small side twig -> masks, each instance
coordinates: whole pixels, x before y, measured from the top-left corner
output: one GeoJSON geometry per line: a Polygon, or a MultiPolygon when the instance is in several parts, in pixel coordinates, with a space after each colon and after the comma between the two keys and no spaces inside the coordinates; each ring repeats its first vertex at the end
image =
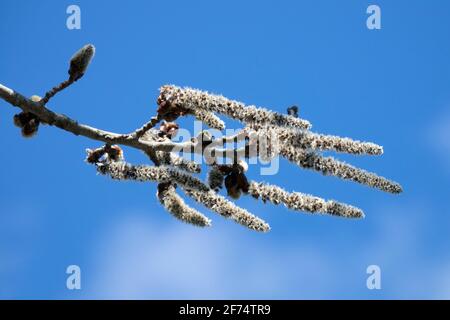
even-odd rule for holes
{"type": "Polygon", "coordinates": [[[42,105],[46,105],[50,99],[58,93],[71,85],[82,77],[86,71],[89,64],[95,53],[95,48],[92,44],[88,44],[83,47],[74,54],[70,61],[70,67],[68,72],[69,74],[69,78],[61,83],[54,87],[46,93],[44,97],[41,101],[42,105]]]}

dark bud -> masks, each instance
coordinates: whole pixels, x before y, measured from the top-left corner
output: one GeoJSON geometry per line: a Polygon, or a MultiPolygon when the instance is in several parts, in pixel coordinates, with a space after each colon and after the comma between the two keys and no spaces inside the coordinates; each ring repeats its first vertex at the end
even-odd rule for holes
{"type": "Polygon", "coordinates": [[[240,190],[246,194],[249,192],[249,186],[250,186],[247,178],[245,174],[241,173],[237,175],[237,184],[240,190]]]}
{"type": "Polygon", "coordinates": [[[224,175],[228,175],[232,173],[233,171],[233,165],[224,164],[222,165],[217,165],[218,170],[224,175]]]}
{"type": "Polygon", "coordinates": [[[246,195],[248,193],[249,189],[249,183],[247,178],[244,173],[236,171],[234,171],[225,177],[225,186],[227,190],[228,195],[232,198],[234,199],[238,199],[243,191],[246,195]]]}
{"type": "MultiPolygon", "coordinates": [[[[39,127],[40,122],[37,116],[29,112],[21,112],[18,114],[14,115],[13,119],[14,125],[22,129],[21,132],[23,137],[29,138],[34,136],[37,132],[39,127]]],[[[35,102],[39,101],[40,97],[36,96],[31,96],[33,97],[31,99],[35,102]]]]}
{"type": "Polygon", "coordinates": [[[18,114],[14,115],[13,120],[16,127],[23,128],[32,118],[33,120],[33,116],[31,113],[27,112],[21,112],[18,114]]]}
{"type": "Polygon", "coordinates": [[[172,122],[168,122],[164,121],[161,125],[159,129],[160,131],[160,136],[167,137],[170,139],[176,135],[179,128],[179,127],[176,123],[172,122]]]}
{"type": "Polygon", "coordinates": [[[105,154],[105,152],[104,148],[98,148],[98,149],[91,150],[93,149],[86,149],[87,154],[86,161],[87,162],[91,164],[95,164],[99,162],[100,162],[101,157],[105,154]]]}
{"type": "Polygon", "coordinates": [[[124,160],[123,151],[118,145],[114,145],[110,146],[106,145],[103,147],[92,150],[93,149],[86,149],[87,154],[86,161],[91,164],[96,164],[110,161],[115,162],[124,160]]]}
{"type": "Polygon", "coordinates": [[[236,174],[232,173],[225,178],[225,188],[226,186],[228,196],[229,196],[234,199],[239,199],[241,194],[240,188],[239,188],[236,174]]]}
{"type": "Polygon", "coordinates": [[[31,120],[22,127],[22,136],[28,138],[30,138],[37,134],[39,126],[39,120],[36,118],[32,118],[31,120]]]}
{"type": "Polygon", "coordinates": [[[288,115],[298,118],[298,114],[299,108],[295,105],[292,106],[287,109],[287,111],[288,115]]]}
{"type": "Polygon", "coordinates": [[[86,71],[95,53],[95,48],[92,44],[87,44],[74,54],[70,61],[70,67],[68,72],[71,80],[76,81],[82,77],[86,71]]]}
{"type": "Polygon", "coordinates": [[[188,112],[187,110],[176,104],[173,101],[175,97],[167,91],[167,87],[163,87],[159,96],[158,97],[157,102],[158,106],[157,111],[158,115],[163,119],[170,122],[175,121],[178,117],[186,115],[188,112]]]}
{"type": "Polygon", "coordinates": [[[109,156],[109,159],[114,162],[121,161],[124,159],[123,152],[123,150],[117,145],[113,145],[107,149],[107,152],[109,156]]]}

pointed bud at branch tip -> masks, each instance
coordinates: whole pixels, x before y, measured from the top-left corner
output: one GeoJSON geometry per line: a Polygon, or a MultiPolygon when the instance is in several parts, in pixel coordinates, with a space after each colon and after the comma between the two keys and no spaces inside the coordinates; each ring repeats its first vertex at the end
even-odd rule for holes
{"type": "Polygon", "coordinates": [[[71,80],[76,81],[82,77],[86,71],[95,53],[95,47],[91,44],[87,44],[79,50],[74,54],[70,61],[70,67],[68,72],[71,80]]]}

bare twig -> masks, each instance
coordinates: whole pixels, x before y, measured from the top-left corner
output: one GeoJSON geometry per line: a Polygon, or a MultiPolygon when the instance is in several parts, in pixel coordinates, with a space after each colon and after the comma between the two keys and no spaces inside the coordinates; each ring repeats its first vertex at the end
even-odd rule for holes
{"type": "Polygon", "coordinates": [[[152,117],[150,121],[149,121],[140,128],[136,130],[132,133],[129,135],[132,136],[135,140],[137,137],[137,139],[141,138],[145,134],[151,129],[157,125],[162,119],[159,114],[156,116],[152,117]]]}
{"type": "MultiPolygon", "coordinates": [[[[81,124],[65,115],[53,112],[39,102],[35,102],[19,93],[1,84],[0,85],[0,97],[12,105],[21,108],[24,112],[29,112],[39,117],[43,122],[79,136],[83,136],[95,140],[110,144],[117,144],[132,147],[144,151],[150,150],[171,152],[173,149],[180,150],[189,150],[196,144],[189,142],[184,144],[171,142],[163,143],[153,142],[146,140],[140,139],[139,134],[135,132],[128,134],[122,134],[110,132],[83,124],[81,124]]],[[[142,128],[137,130],[140,132],[144,131],[142,128]]]]}
{"type": "Polygon", "coordinates": [[[95,48],[92,44],[88,44],[83,47],[74,54],[70,61],[69,75],[69,79],[62,82],[47,92],[42,100],[43,105],[47,104],[49,100],[59,92],[65,89],[78,80],[83,76],[87,69],[95,53],[95,48]]]}
{"type": "Polygon", "coordinates": [[[62,82],[47,92],[42,100],[42,104],[44,105],[48,103],[49,100],[59,92],[63,90],[68,87],[75,82],[74,79],[70,78],[62,82]]]}

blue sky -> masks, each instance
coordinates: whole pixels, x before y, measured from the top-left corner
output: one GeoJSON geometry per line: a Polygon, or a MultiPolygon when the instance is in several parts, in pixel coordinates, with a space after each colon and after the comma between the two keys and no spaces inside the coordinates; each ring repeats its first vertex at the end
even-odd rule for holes
{"type": "MultiPolygon", "coordinates": [[[[257,177],[257,167],[250,167],[250,177],[282,185],[286,188],[353,204],[365,210],[365,220],[353,221],[323,216],[312,216],[261,203],[247,197],[237,202],[271,223],[272,231],[267,234],[257,234],[205,210],[213,220],[213,228],[199,229],[178,222],[161,208],[155,197],[155,185],[111,181],[95,174],[95,170],[83,162],[85,148],[100,146],[95,142],[44,126],[35,139],[24,140],[11,122],[15,110],[0,100],[0,142],[2,146],[0,172],[0,298],[24,299],[137,298],[263,298],[267,299],[424,298],[450,298],[450,220],[448,204],[450,181],[450,2],[442,0],[428,1],[188,1],[2,1],[0,5],[0,82],[24,94],[42,94],[67,76],[68,59],[82,44],[93,43],[98,51],[85,77],[52,100],[48,107],[91,125],[117,132],[129,132],[154,115],[158,87],[167,83],[195,87],[282,112],[290,105],[299,104],[301,116],[311,121],[315,131],[377,142],[385,147],[382,157],[336,157],[401,182],[406,192],[397,196],[304,170],[283,161],[277,176],[257,177]],[[81,266],[82,290],[66,290],[66,266],[73,264],[81,266]],[[66,29],[66,7],[72,3],[81,6],[82,30],[66,29]],[[371,3],[381,6],[382,30],[366,29],[366,9],[371,3]],[[366,289],[366,267],[373,264],[381,266],[382,290],[366,289]]],[[[147,159],[137,151],[125,149],[128,161],[143,164],[147,159]]],[[[192,129],[192,122],[182,121],[185,128],[192,129]]]]}

